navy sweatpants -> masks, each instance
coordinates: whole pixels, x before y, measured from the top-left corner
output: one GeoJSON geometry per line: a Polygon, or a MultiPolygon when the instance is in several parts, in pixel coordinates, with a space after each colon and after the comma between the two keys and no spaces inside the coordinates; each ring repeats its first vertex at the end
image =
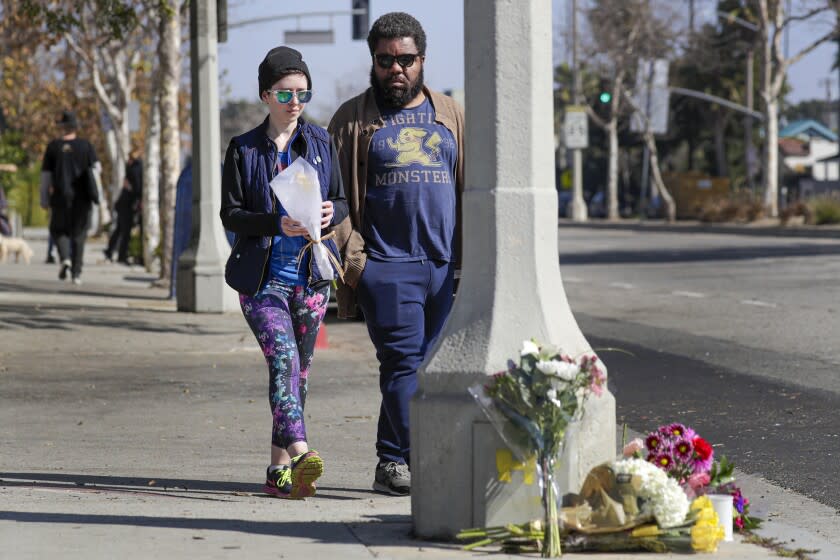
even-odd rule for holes
{"type": "Polygon", "coordinates": [[[417,387],[417,371],[441,330],[452,306],[454,265],[435,261],[387,262],[368,259],[356,290],[359,304],[364,314],[369,334],[375,348],[380,367],[380,386],[382,397],[378,426],[376,449],[381,463],[391,461],[410,464],[409,419],[409,402],[417,387]]]}

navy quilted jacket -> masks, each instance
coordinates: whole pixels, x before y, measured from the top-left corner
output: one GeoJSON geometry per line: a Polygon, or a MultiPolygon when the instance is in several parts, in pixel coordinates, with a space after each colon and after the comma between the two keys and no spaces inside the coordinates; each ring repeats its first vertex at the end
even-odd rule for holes
{"type": "MultiPolygon", "coordinates": [[[[224,227],[235,234],[236,238],[226,269],[226,277],[230,285],[242,293],[254,295],[268,279],[269,261],[273,237],[281,234],[279,204],[268,185],[277,173],[277,146],[267,135],[268,117],[261,125],[231,140],[226,153],[222,179],[222,201],[220,214],[224,227]]],[[[334,214],[331,225],[340,223],[348,213],[340,171],[333,163],[338,161],[335,147],[325,129],[306,122],[301,117],[299,134],[291,147],[292,158],[305,157],[318,172],[323,200],[331,200],[334,205],[334,214]]],[[[310,259],[310,286],[322,283],[322,274],[314,264],[314,259],[310,259]]],[[[323,242],[337,258],[339,250],[331,238],[323,242]]],[[[329,229],[322,232],[322,236],[328,233],[329,229]]]]}

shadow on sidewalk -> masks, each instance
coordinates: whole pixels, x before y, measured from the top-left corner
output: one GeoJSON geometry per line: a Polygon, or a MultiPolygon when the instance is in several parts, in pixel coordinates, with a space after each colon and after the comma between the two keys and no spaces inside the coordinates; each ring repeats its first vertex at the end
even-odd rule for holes
{"type": "MultiPolygon", "coordinates": [[[[117,286],[100,284],[84,284],[80,287],[60,281],[30,280],[32,281],[0,281],[0,292],[11,292],[35,294],[67,294],[77,296],[88,296],[94,298],[124,299],[141,300],[155,300],[168,301],[168,292],[162,288],[134,287],[117,286]]],[[[137,278],[131,280],[140,282],[137,278]]]]}
{"type": "MultiPolygon", "coordinates": [[[[175,498],[215,501],[228,501],[237,496],[257,496],[272,500],[277,499],[263,493],[261,484],[232,481],[211,481],[207,480],[104,476],[75,474],[0,472],[0,487],[41,488],[61,490],[88,491],[139,494],[175,498]]],[[[317,497],[321,499],[340,500],[361,500],[362,496],[341,495],[327,492],[338,492],[358,494],[372,494],[373,490],[354,488],[328,487],[319,485],[317,497]]]]}
{"type": "MultiPolygon", "coordinates": [[[[144,527],[191,530],[228,531],[267,536],[308,539],[315,542],[327,544],[345,544],[360,545],[359,539],[345,522],[290,521],[253,521],[240,519],[163,517],[119,515],[0,511],[0,520],[21,523],[46,523],[104,525],[126,525],[138,527],[144,527]]],[[[420,544],[407,539],[390,543],[413,547],[420,544]]],[[[377,523],[378,528],[382,523],[377,523]]]]}
{"type": "Polygon", "coordinates": [[[82,307],[82,313],[79,305],[70,304],[12,305],[0,304],[0,322],[7,327],[17,328],[71,331],[81,326],[144,332],[198,335],[238,334],[242,331],[238,324],[232,329],[229,322],[224,328],[219,321],[213,321],[214,317],[197,320],[194,314],[178,314],[165,310],[129,308],[116,306],[100,306],[82,307]],[[165,314],[166,320],[161,320],[161,314],[165,314]]]}
{"type": "MultiPolygon", "coordinates": [[[[415,540],[411,532],[411,516],[397,514],[363,515],[361,520],[341,522],[327,521],[259,521],[229,518],[191,518],[163,516],[9,511],[0,509],[0,521],[12,521],[18,523],[42,523],[85,525],[114,525],[191,530],[226,531],[250,534],[309,539],[319,543],[371,546],[426,547],[453,549],[453,543],[415,540]]],[[[261,493],[261,485],[251,483],[180,479],[152,479],[140,477],[126,477],[47,473],[0,472],[0,487],[35,488],[81,492],[110,492],[186,499],[230,502],[241,496],[263,495],[267,501],[277,499],[261,493]]],[[[319,493],[313,500],[358,500],[367,498],[360,496],[327,494],[322,491],[368,494],[372,491],[354,488],[319,487],[319,493]]]]}

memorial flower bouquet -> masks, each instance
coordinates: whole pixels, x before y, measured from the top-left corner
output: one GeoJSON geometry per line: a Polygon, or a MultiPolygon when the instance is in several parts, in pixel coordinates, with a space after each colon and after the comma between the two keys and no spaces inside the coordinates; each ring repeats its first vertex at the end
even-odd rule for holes
{"type": "MultiPolygon", "coordinates": [[[[714,552],[725,533],[718,523],[717,515],[708,497],[700,496],[690,502],[676,481],[654,465],[640,458],[630,458],[595,467],[589,473],[580,494],[571,499],[577,505],[561,508],[560,517],[566,521],[560,529],[564,550],[579,552],[714,552]]],[[[481,539],[467,545],[467,549],[499,543],[503,551],[514,553],[534,552],[544,550],[544,540],[548,527],[539,520],[528,523],[480,530],[475,529],[461,532],[459,539],[481,539]]]]}
{"type": "MultiPolygon", "coordinates": [[[[660,522],[644,524],[628,530],[596,533],[572,533],[564,540],[567,550],[579,552],[628,552],[639,551],[664,553],[669,552],[687,553],[694,552],[715,552],[719,542],[724,538],[724,532],[718,521],[717,515],[708,497],[702,496],[694,499],[690,504],[686,500],[680,501],[679,508],[673,508],[671,514],[677,509],[682,509],[687,512],[678,524],[663,528],[660,522]]],[[[624,465],[635,471],[640,465],[624,465]]]]}
{"type": "MultiPolygon", "coordinates": [[[[544,515],[541,552],[543,557],[556,557],[561,555],[557,505],[558,497],[553,478],[555,462],[561,452],[569,425],[580,419],[584,411],[584,404],[591,393],[601,395],[606,379],[605,372],[595,354],[585,354],[577,359],[565,354],[558,348],[531,340],[524,341],[519,353],[518,363],[510,359],[507,369],[494,375],[485,383],[471,387],[470,391],[513,452],[523,461],[535,455],[541,486],[544,515]]],[[[467,530],[461,535],[480,536],[482,529],[467,530]]],[[[493,534],[499,540],[504,539],[504,533],[493,534]]]]}
{"type": "Polygon", "coordinates": [[[644,439],[633,440],[624,447],[623,453],[625,457],[634,457],[643,458],[665,472],[672,478],[677,480],[689,498],[710,494],[729,494],[733,496],[733,519],[735,527],[740,531],[750,530],[759,526],[761,519],[749,516],[749,500],[743,496],[740,489],[734,485],[734,465],[724,456],[715,461],[713,447],[691,428],[680,423],[672,423],[661,426],[648,434],[644,439]]]}

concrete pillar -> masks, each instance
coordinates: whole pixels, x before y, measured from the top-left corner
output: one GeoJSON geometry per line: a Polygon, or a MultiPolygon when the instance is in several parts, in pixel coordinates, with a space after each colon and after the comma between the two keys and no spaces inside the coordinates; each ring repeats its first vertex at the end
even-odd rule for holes
{"type": "MultiPolygon", "coordinates": [[[[526,483],[518,472],[510,485],[497,480],[495,453],[504,446],[467,392],[467,387],[504,368],[507,360],[516,357],[522,341],[532,337],[559,345],[572,356],[590,348],[575,321],[565,297],[558,261],[552,118],[552,31],[551,0],[465,0],[466,150],[466,190],[464,198],[464,240],[463,275],[454,307],[440,340],[419,374],[419,387],[411,406],[412,510],[415,534],[424,538],[450,538],[462,528],[542,517],[536,485],[526,483]]],[[[557,472],[562,493],[578,490],[586,471],[596,464],[615,457],[615,400],[607,391],[601,399],[591,399],[577,437],[570,441],[557,472]]]]}
{"type": "Polygon", "coordinates": [[[192,238],[189,246],[179,258],[177,278],[177,307],[179,311],[204,312],[221,312],[238,308],[236,294],[224,281],[224,265],[230,250],[219,217],[221,197],[221,162],[219,110],[216,0],[195,0],[190,3],[191,96],[192,106],[192,177],[193,185],[192,238]]]}

